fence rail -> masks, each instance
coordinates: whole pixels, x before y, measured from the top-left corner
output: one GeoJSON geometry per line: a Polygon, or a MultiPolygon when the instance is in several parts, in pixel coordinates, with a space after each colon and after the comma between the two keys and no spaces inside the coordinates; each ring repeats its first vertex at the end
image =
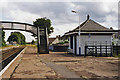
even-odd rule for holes
{"type": "Polygon", "coordinates": [[[98,42],[100,43],[96,42],[86,42],[85,49],[85,55],[83,56],[99,56],[106,57],[115,55],[119,55],[120,53],[120,46],[114,46],[113,47],[112,42],[108,42],[107,41],[103,42],[98,42]]]}
{"type": "Polygon", "coordinates": [[[105,57],[110,56],[114,55],[113,54],[112,50],[112,46],[110,45],[105,46],[107,45],[95,45],[97,46],[91,45],[93,46],[85,46],[85,56],[107,56],[105,57]]]}

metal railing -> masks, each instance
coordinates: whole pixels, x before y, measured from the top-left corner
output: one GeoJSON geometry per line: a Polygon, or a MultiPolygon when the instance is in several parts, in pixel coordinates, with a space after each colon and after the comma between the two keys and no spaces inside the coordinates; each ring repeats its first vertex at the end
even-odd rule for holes
{"type": "Polygon", "coordinates": [[[4,21],[0,21],[0,28],[6,30],[17,30],[26,31],[32,33],[33,35],[37,35],[37,29],[34,25],[26,23],[16,22],[4,21]]]}
{"type": "Polygon", "coordinates": [[[85,42],[85,52],[84,56],[103,56],[104,57],[113,56],[113,54],[117,55],[120,54],[120,46],[116,46],[112,45],[112,42],[110,41],[101,41],[103,42],[97,41],[87,41],[89,42],[85,42]]]}

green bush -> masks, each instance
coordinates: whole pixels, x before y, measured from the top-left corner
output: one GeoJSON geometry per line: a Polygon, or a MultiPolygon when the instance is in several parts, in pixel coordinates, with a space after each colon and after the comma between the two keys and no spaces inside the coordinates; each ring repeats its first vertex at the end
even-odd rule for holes
{"type": "Polygon", "coordinates": [[[60,42],[57,44],[64,44],[64,42],[60,42]]]}
{"type": "Polygon", "coordinates": [[[113,53],[113,57],[117,57],[120,58],[120,54],[119,52],[117,56],[117,53],[113,53]]]}
{"type": "Polygon", "coordinates": [[[34,46],[35,42],[33,39],[31,43],[32,44],[33,44],[34,46]]]}
{"type": "Polygon", "coordinates": [[[114,42],[112,42],[112,45],[114,45],[114,42]]]}
{"type": "Polygon", "coordinates": [[[69,43],[69,41],[65,40],[64,43],[69,43]]]}

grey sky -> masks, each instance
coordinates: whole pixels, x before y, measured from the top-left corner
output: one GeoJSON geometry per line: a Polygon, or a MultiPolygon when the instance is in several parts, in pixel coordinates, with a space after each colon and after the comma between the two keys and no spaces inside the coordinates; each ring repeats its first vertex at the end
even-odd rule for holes
{"type": "MultiPolygon", "coordinates": [[[[71,12],[71,10],[75,10],[80,12],[80,22],[84,22],[86,19],[87,14],[91,15],[90,16],[90,18],[104,26],[109,28],[112,27],[115,29],[117,29],[118,23],[118,2],[107,2],[101,1],[103,2],[5,2],[5,4],[1,6],[2,10],[0,10],[0,16],[2,16],[2,18],[0,20],[4,20],[15,21],[31,23],[31,25],[34,20],[41,17],[46,17],[52,20],[52,25],[54,28],[55,31],[52,35],[51,33],[51,37],[58,35],[62,35],[66,32],[73,29],[78,26],[78,15],[71,12]]],[[[29,38],[27,38],[27,41],[31,41],[33,38],[30,36],[31,34],[23,32],[27,37],[29,34],[29,38]]],[[[7,40],[7,37],[6,38],[7,40]]]]}

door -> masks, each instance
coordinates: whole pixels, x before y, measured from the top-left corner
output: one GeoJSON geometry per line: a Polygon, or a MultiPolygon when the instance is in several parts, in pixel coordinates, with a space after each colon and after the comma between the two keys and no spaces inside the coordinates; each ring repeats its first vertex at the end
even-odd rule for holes
{"type": "Polygon", "coordinates": [[[70,36],[70,48],[73,49],[73,36],[70,36]]]}

